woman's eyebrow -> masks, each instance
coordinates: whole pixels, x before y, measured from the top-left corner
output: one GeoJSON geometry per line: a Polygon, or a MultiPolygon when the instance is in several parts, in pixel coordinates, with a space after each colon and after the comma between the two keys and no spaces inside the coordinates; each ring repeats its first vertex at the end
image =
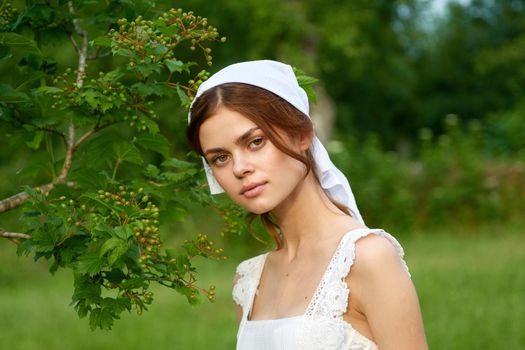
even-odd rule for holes
{"type": "Polygon", "coordinates": [[[241,144],[247,141],[247,139],[249,139],[254,132],[260,129],[259,127],[253,127],[248,130],[239,137],[237,139],[235,142],[236,146],[237,145],[241,144]]]}
{"type": "MultiPolygon", "coordinates": [[[[234,142],[237,145],[241,144],[247,141],[255,131],[260,130],[260,128],[258,127],[254,127],[249,129],[236,139],[234,142]]],[[[202,154],[206,157],[208,154],[213,153],[219,153],[224,151],[226,149],[222,148],[212,148],[207,150],[202,154]]]]}

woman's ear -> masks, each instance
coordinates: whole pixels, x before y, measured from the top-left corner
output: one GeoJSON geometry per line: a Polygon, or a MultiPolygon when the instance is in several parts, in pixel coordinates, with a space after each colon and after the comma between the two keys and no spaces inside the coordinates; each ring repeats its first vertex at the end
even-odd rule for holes
{"type": "Polygon", "coordinates": [[[307,135],[302,136],[299,144],[301,151],[306,151],[310,146],[313,140],[314,134],[313,128],[312,128],[307,135]]]}

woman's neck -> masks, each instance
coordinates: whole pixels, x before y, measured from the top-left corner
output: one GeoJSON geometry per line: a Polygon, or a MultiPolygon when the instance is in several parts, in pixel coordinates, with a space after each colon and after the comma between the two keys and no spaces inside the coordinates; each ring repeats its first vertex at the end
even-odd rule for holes
{"type": "Polygon", "coordinates": [[[272,213],[276,217],[282,233],[283,245],[282,249],[286,252],[289,260],[293,260],[298,255],[315,247],[319,241],[357,227],[362,226],[360,223],[344,213],[333,204],[325,193],[312,173],[310,173],[304,180],[299,183],[297,187],[287,199],[276,208],[272,213]]]}

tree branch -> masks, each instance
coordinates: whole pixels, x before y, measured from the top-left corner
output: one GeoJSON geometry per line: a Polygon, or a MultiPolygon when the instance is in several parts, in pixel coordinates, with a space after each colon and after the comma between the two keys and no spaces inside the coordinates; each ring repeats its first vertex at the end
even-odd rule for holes
{"type": "Polygon", "coordinates": [[[76,150],[80,145],[97,132],[103,129],[112,125],[116,124],[118,122],[110,122],[105,124],[96,126],[95,127],[84,134],[79,138],[74,146],[74,150],[76,150]]]}
{"type": "MultiPolygon", "coordinates": [[[[83,86],[83,80],[85,73],[85,69],[87,57],[88,43],[88,32],[81,27],[78,18],[74,18],[72,20],[76,33],[82,37],[82,46],[78,47],[73,39],[72,41],[79,55],[79,63],[76,83],[79,88],[83,86]]],[[[75,16],[75,12],[72,1],[68,1],[69,11],[72,16],[75,16]]]]}
{"type": "Polygon", "coordinates": [[[63,183],[65,180],[68,174],[72,164],[72,160],[75,149],[75,130],[73,122],[70,122],[68,129],[68,138],[67,142],[66,153],[63,166],[60,173],[55,182],[58,183],[63,183]]]}
{"type": "MultiPolygon", "coordinates": [[[[35,126],[38,130],[45,131],[56,134],[57,135],[61,137],[66,145],[67,147],[67,141],[65,135],[57,130],[56,130],[49,128],[43,127],[39,127],[35,126]]],[[[32,125],[34,124],[30,124],[28,125],[32,125]]]]}
{"type": "Polygon", "coordinates": [[[3,237],[12,240],[14,243],[19,244],[18,238],[19,239],[29,239],[32,237],[31,236],[27,234],[21,233],[8,232],[0,228],[0,237],[3,237]]]}
{"type": "Polygon", "coordinates": [[[79,52],[80,54],[80,50],[78,45],[74,37],[73,36],[73,35],[70,31],[69,35],[70,33],[69,37],[72,44],[74,48],[78,55],[79,52]]]}
{"type": "MultiPolygon", "coordinates": [[[[8,211],[17,207],[26,201],[31,197],[25,192],[21,192],[19,193],[7,198],[0,201],[0,213],[8,211]]],[[[74,188],[76,187],[76,183],[71,181],[66,182],[62,181],[62,182],[57,181],[50,183],[37,187],[41,192],[46,193],[50,192],[57,184],[63,184],[69,187],[74,188]]]]}
{"type": "Polygon", "coordinates": [[[2,229],[0,229],[0,235],[1,237],[10,238],[15,238],[27,239],[31,238],[31,235],[20,233],[8,232],[2,229]]]}
{"type": "Polygon", "coordinates": [[[92,60],[96,59],[110,56],[112,53],[111,49],[103,53],[100,53],[102,47],[98,46],[95,51],[95,53],[87,57],[87,60],[92,60]]]}

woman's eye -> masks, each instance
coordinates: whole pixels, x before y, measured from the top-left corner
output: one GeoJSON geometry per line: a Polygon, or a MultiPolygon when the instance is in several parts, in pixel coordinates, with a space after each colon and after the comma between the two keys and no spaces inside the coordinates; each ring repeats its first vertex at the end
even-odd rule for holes
{"type": "Polygon", "coordinates": [[[220,165],[224,163],[228,160],[228,156],[226,154],[223,154],[219,155],[213,159],[213,163],[216,165],[220,165]]]}
{"type": "Polygon", "coordinates": [[[260,147],[264,142],[264,138],[262,137],[257,137],[250,141],[249,146],[249,148],[254,149],[260,147]]]}

